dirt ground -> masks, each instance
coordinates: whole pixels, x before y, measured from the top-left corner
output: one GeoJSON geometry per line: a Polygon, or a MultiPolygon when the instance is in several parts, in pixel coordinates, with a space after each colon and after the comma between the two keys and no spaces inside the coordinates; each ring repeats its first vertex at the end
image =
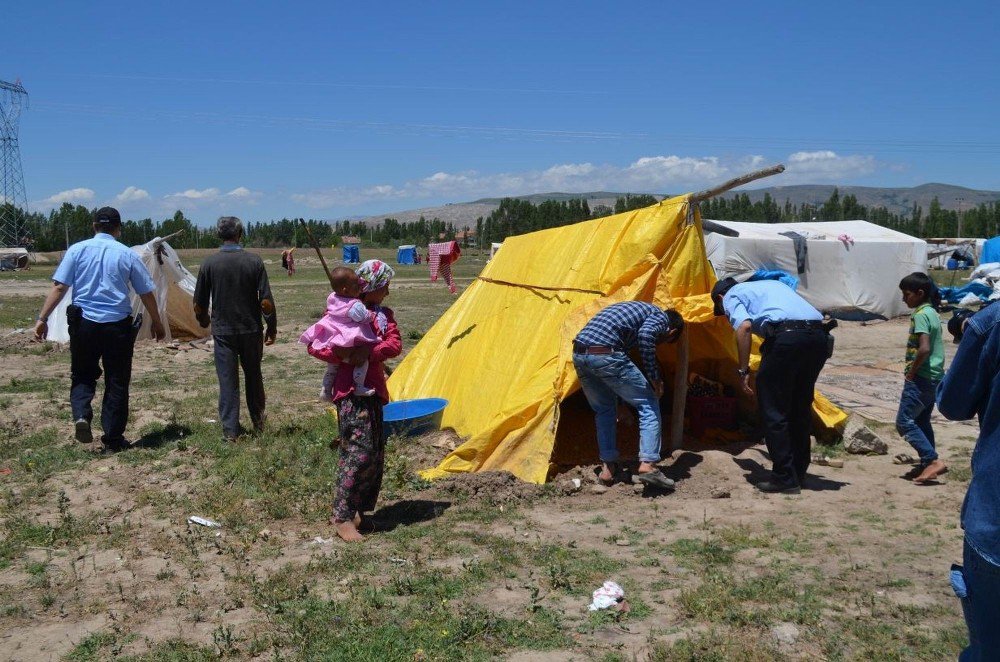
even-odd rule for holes
{"type": "MultiPolygon", "coordinates": [[[[841,447],[816,451],[844,458],[844,468],[813,466],[808,488],[799,496],[760,495],[750,484],[770,466],[763,446],[743,443],[676,452],[664,465],[678,484],[673,494],[652,494],[628,483],[598,488],[592,467],[571,468],[545,487],[525,484],[504,473],[462,476],[427,485],[412,472],[435,461],[461,441],[446,432],[396,443],[372,536],[359,553],[334,540],[323,516],[327,496],[288,486],[310,470],[256,439],[242,456],[209,440],[214,420],[211,356],[201,348],[142,345],[137,350],[133,383],[139,395],[130,428],[145,430],[146,447],[113,457],[96,457],[67,441],[65,375],[69,357],[3,330],[4,389],[0,389],[0,420],[15,451],[0,460],[6,564],[0,564],[0,660],[107,659],[130,655],[178,659],[290,657],[336,659],[337,655],[310,647],[330,634],[314,627],[312,595],[338,606],[347,594],[359,603],[376,599],[364,591],[384,591],[382,609],[396,610],[405,630],[413,601],[458,582],[438,606],[444,644],[399,639],[387,658],[420,660],[507,656],[516,660],[639,659],[939,659],[957,654],[964,636],[959,605],[948,587],[948,567],[961,557],[960,507],[977,425],[933,419],[942,456],[952,469],[939,484],[921,487],[898,477],[908,468],[892,464],[893,454],[910,450],[891,428],[899,392],[907,322],[843,323],[836,332],[837,350],[821,376],[820,389],[835,402],[867,419],[891,446],[888,456],[846,456],[841,447]],[[631,612],[588,614],[590,592],[608,578],[624,586],[631,612]],[[187,522],[192,513],[218,519],[224,526],[215,530],[187,522]],[[469,626],[467,612],[489,610],[488,625],[469,626]],[[792,626],[791,642],[773,633],[777,626],[792,626]],[[456,627],[466,628],[468,638],[451,642],[456,627]],[[207,394],[200,400],[185,399],[198,388],[207,394]]],[[[309,439],[308,444],[325,445],[323,434],[296,422],[304,409],[321,416],[321,406],[304,403],[318,376],[298,371],[300,352],[293,342],[276,344],[264,366],[268,383],[282,385],[271,406],[275,439],[309,439]]],[[[40,296],[46,289],[44,281],[5,283],[4,294],[40,296]]]]}

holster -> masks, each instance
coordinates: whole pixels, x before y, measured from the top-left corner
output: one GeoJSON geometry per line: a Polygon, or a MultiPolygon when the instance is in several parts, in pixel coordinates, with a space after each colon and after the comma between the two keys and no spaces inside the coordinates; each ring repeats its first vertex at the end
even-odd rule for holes
{"type": "Polygon", "coordinates": [[[82,315],[82,308],[74,304],[69,304],[66,309],[67,325],[69,333],[74,334],[79,326],[79,324],[83,318],[82,315]]]}

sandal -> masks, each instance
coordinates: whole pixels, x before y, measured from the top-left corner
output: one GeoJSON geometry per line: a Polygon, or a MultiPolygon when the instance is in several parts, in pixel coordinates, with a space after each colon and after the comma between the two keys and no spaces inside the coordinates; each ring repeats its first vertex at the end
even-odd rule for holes
{"type": "Polygon", "coordinates": [[[675,488],[675,481],[665,476],[661,470],[657,469],[649,472],[634,474],[635,478],[642,483],[646,485],[656,487],[662,489],[671,490],[675,488]]]}
{"type": "Polygon", "coordinates": [[[612,487],[620,478],[620,468],[618,464],[609,462],[608,465],[611,475],[610,479],[601,478],[602,467],[597,467],[596,476],[598,483],[606,487],[612,487]]]}
{"type": "Polygon", "coordinates": [[[906,453],[900,453],[895,455],[893,459],[893,464],[904,465],[908,465],[917,464],[918,460],[917,460],[910,455],[906,453]]]}

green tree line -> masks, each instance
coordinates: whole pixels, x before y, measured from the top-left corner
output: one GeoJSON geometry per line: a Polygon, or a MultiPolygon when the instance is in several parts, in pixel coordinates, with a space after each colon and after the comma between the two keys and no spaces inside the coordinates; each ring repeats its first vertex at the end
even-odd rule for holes
{"type": "MultiPolygon", "coordinates": [[[[475,230],[475,241],[483,247],[507,237],[625,212],[655,204],[658,198],[647,194],[627,195],[616,198],[613,208],[602,204],[591,209],[585,198],[537,203],[515,198],[504,198],[493,212],[476,220],[474,225],[457,226],[437,218],[405,222],[389,217],[375,226],[356,221],[331,222],[312,219],[285,219],[246,223],[245,244],[252,247],[308,247],[310,242],[300,223],[304,220],[320,246],[339,245],[342,236],[357,236],[367,245],[392,247],[402,244],[419,245],[456,238],[459,233],[475,230]]],[[[944,209],[935,197],[926,212],[916,204],[906,213],[900,214],[881,206],[868,207],[859,203],[854,195],[842,196],[836,188],[823,204],[780,204],[767,192],[761,200],[752,202],[747,193],[710,199],[701,203],[702,218],[771,223],[778,222],[864,220],[918,237],[991,237],[1000,234],[1000,201],[961,211],[944,209]]],[[[27,235],[36,251],[57,251],[92,235],[92,210],[80,205],[64,204],[48,213],[22,212],[27,235]]],[[[149,218],[123,221],[122,242],[128,245],[137,245],[156,237],[184,231],[170,242],[176,248],[213,248],[220,245],[213,227],[200,228],[179,210],[171,217],[156,222],[149,218]]]]}

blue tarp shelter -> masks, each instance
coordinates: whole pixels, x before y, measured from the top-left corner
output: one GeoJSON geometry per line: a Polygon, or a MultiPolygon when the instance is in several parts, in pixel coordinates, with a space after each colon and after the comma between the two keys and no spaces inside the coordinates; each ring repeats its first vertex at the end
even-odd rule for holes
{"type": "Polygon", "coordinates": [[[348,264],[355,263],[360,263],[360,246],[356,244],[345,244],[343,247],[343,261],[348,264]]]}
{"type": "Polygon", "coordinates": [[[1000,262],[1000,235],[987,240],[983,246],[979,261],[982,264],[993,262],[1000,262]]]}
{"type": "Polygon", "coordinates": [[[417,254],[415,245],[402,245],[398,247],[397,254],[397,264],[416,264],[416,260],[417,254]]]}

